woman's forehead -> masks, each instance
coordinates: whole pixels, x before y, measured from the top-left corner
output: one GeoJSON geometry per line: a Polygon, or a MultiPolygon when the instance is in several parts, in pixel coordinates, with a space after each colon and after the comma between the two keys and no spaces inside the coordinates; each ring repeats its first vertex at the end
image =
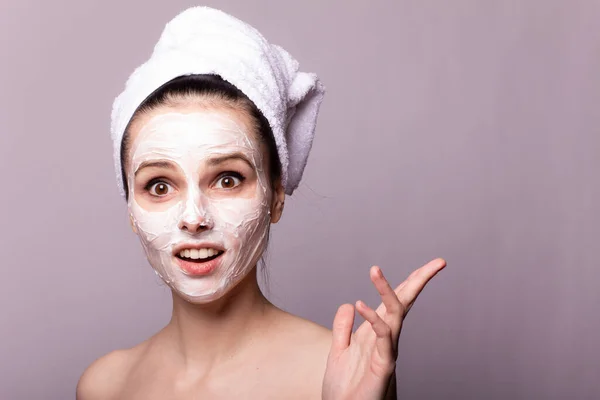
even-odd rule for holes
{"type": "Polygon", "coordinates": [[[178,143],[185,145],[195,144],[200,145],[205,144],[209,145],[218,144],[226,144],[232,142],[246,142],[248,134],[244,126],[231,119],[226,116],[218,114],[207,114],[194,112],[185,114],[177,113],[170,113],[157,115],[141,128],[138,136],[135,141],[140,142],[148,142],[152,140],[159,142],[178,143]]]}
{"type": "Polygon", "coordinates": [[[130,154],[134,158],[162,149],[169,149],[174,153],[185,150],[196,149],[207,151],[228,146],[252,152],[259,152],[259,144],[255,142],[255,135],[248,120],[247,112],[223,109],[205,109],[191,108],[187,110],[165,109],[146,115],[139,122],[132,133],[131,141],[132,145],[130,154]]]}

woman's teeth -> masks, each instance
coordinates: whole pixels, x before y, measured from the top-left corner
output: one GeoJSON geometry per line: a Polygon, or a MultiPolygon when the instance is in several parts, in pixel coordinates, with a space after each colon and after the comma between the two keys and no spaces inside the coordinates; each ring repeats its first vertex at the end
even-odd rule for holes
{"type": "Polygon", "coordinates": [[[216,255],[220,253],[220,251],[215,249],[209,248],[204,248],[200,249],[190,249],[182,250],[178,256],[193,259],[205,259],[216,255]]]}

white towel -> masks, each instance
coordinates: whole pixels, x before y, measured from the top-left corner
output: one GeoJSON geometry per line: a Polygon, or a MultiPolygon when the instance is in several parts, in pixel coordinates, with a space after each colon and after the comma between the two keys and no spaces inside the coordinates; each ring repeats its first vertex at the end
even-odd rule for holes
{"type": "Polygon", "coordinates": [[[325,92],[325,87],[314,73],[298,72],[298,62],[289,53],[279,46],[271,44],[253,27],[222,11],[207,7],[192,7],[182,12],[166,24],[149,60],[135,69],[127,81],[124,91],[115,99],[112,111],[111,134],[114,146],[114,160],[120,194],[125,195],[121,176],[120,153],[121,140],[126,126],[140,103],[158,87],[176,77],[191,74],[217,74],[241,90],[257,107],[267,119],[272,129],[282,167],[282,181],[286,194],[290,195],[300,182],[312,144],[318,112],[325,92]]]}

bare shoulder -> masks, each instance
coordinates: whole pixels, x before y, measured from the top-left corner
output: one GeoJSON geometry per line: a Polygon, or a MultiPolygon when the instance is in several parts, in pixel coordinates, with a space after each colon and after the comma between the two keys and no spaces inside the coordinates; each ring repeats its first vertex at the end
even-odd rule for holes
{"type": "Polygon", "coordinates": [[[288,377],[295,382],[289,382],[290,386],[300,385],[299,390],[310,389],[304,398],[319,398],[328,355],[330,350],[332,334],[330,330],[314,322],[278,309],[276,322],[272,329],[274,335],[269,344],[272,354],[278,355],[276,363],[278,367],[280,376],[288,377]],[[287,357],[281,358],[282,354],[286,353],[287,357]]]}
{"type": "Polygon", "coordinates": [[[279,334],[283,334],[287,340],[296,345],[302,347],[309,346],[315,348],[325,348],[329,349],[332,334],[331,330],[310,320],[300,317],[283,310],[276,308],[276,322],[273,327],[279,334]]]}
{"type": "Polygon", "coordinates": [[[115,350],[97,359],[86,368],[79,380],[76,390],[76,400],[92,400],[101,399],[106,400],[118,398],[125,383],[128,375],[133,365],[134,366],[148,343],[144,342],[134,347],[127,349],[115,350]]]}

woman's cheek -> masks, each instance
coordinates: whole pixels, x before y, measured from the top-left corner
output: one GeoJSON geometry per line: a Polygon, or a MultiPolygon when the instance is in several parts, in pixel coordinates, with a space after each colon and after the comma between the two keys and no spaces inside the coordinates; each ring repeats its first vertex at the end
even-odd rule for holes
{"type": "Polygon", "coordinates": [[[177,228],[178,216],[181,212],[179,203],[163,211],[147,211],[134,202],[129,209],[135,224],[142,239],[156,249],[160,250],[164,250],[168,249],[173,234],[177,228]]]}
{"type": "Polygon", "coordinates": [[[236,230],[242,230],[258,223],[263,219],[267,213],[267,208],[263,199],[251,198],[231,198],[218,200],[213,203],[214,214],[217,221],[225,227],[236,230]]]}

